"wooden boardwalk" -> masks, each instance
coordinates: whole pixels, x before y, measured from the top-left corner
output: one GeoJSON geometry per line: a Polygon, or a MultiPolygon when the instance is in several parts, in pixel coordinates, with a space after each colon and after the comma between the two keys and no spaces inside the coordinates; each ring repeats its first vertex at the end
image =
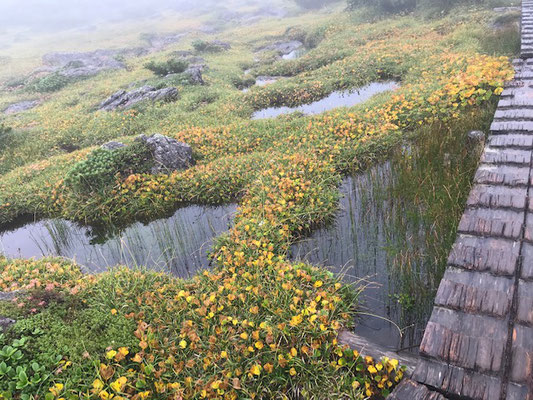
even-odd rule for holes
{"type": "Polygon", "coordinates": [[[459,224],[459,234],[449,258],[449,264],[436,296],[434,309],[420,347],[420,359],[410,380],[403,382],[389,398],[396,400],[440,400],[445,399],[496,400],[533,400],[533,178],[532,165],[533,143],[533,0],[524,0],[522,6],[522,36],[521,59],[514,62],[516,74],[502,94],[491,130],[491,135],[485,148],[465,212],[459,224]]]}

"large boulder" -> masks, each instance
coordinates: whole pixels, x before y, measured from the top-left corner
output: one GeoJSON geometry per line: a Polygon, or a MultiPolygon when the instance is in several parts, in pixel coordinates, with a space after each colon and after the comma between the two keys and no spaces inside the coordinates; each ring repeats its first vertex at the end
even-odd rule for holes
{"type": "Polygon", "coordinates": [[[156,102],[171,102],[177,100],[179,96],[178,89],[174,87],[164,88],[159,90],[151,86],[144,86],[140,88],[129,92],[122,90],[116,92],[98,106],[100,110],[110,111],[118,109],[128,109],[141,102],[147,101],[156,102]]]}
{"type": "Polygon", "coordinates": [[[159,134],[155,134],[150,136],[142,135],[138,136],[136,140],[141,142],[150,148],[153,156],[154,165],[151,171],[152,174],[167,173],[178,170],[186,169],[195,164],[192,155],[192,150],[190,146],[175,139],[159,134]]]}

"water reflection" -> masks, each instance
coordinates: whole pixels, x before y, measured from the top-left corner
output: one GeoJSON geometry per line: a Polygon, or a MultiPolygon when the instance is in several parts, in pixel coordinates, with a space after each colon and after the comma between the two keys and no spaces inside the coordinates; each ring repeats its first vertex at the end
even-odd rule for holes
{"type": "Polygon", "coordinates": [[[152,269],[170,272],[179,277],[188,278],[209,266],[208,254],[214,238],[230,228],[237,205],[228,205],[221,207],[213,207],[191,206],[180,209],[170,218],[157,220],[148,224],[136,223],[103,243],[94,243],[89,228],[64,220],[45,220],[28,224],[14,230],[0,233],[0,252],[9,257],[20,257],[25,258],[49,256],[61,256],[73,259],[91,272],[100,272],[118,264],[130,266],[145,266],[152,269]]]}
{"type": "Polygon", "coordinates": [[[292,249],[292,258],[302,259],[313,264],[327,266],[335,273],[344,275],[344,279],[349,282],[359,282],[362,278],[364,283],[369,285],[363,293],[363,311],[376,316],[363,317],[357,326],[356,333],[372,339],[382,346],[396,349],[400,344],[400,332],[396,325],[385,319],[396,320],[389,293],[394,292],[393,283],[389,276],[390,272],[389,268],[393,261],[388,250],[393,240],[389,226],[392,218],[397,211],[393,201],[386,196],[385,189],[391,183],[392,177],[391,164],[387,163],[373,168],[362,174],[345,179],[340,189],[342,195],[339,212],[334,224],[314,232],[312,236],[295,244],[292,249]]]}
{"type": "Polygon", "coordinates": [[[376,94],[392,90],[398,88],[398,83],[391,81],[385,81],[383,82],[374,82],[370,84],[353,91],[337,91],[322,99],[309,104],[293,107],[273,107],[257,111],[252,115],[252,119],[274,118],[280,115],[295,112],[301,112],[307,115],[312,115],[319,114],[332,109],[340,107],[349,107],[363,102],[369,99],[376,94]]]}
{"type": "Polygon", "coordinates": [[[433,305],[434,297],[445,269],[448,255],[456,236],[457,226],[464,208],[479,158],[479,148],[469,145],[467,133],[460,130],[442,131],[435,125],[435,132],[431,131],[419,138],[412,146],[395,150],[388,162],[346,179],[340,188],[342,195],[340,210],[333,224],[313,232],[311,236],[292,246],[292,257],[328,267],[335,273],[343,274],[347,282],[358,282],[362,279],[375,282],[362,293],[362,316],[356,326],[356,333],[391,349],[415,348],[419,344],[433,305]]]}

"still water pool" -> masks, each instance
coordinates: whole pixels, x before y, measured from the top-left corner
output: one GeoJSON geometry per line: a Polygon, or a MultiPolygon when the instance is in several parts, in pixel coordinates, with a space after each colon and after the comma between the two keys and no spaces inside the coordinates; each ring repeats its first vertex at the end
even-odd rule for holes
{"type": "Polygon", "coordinates": [[[394,90],[399,87],[399,83],[392,81],[386,81],[382,82],[374,82],[353,91],[337,91],[320,100],[307,104],[294,107],[272,107],[257,111],[252,115],[252,119],[274,118],[280,115],[296,112],[300,112],[306,115],[315,115],[340,107],[350,107],[363,102],[375,95],[384,92],[394,90]]]}
{"type": "Polygon", "coordinates": [[[142,266],[152,269],[169,272],[179,277],[186,278],[193,276],[199,271],[209,266],[208,254],[214,238],[226,231],[231,225],[237,206],[232,204],[218,207],[191,206],[179,209],[171,218],[157,220],[148,224],[136,223],[108,239],[99,239],[93,236],[90,228],[65,220],[43,220],[31,223],[0,233],[0,252],[9,257],[27,258],[49,256],[60,256],[72,259],[84,266],[88,272],[101,272],[117,264],[133,267],[142,266]]]}

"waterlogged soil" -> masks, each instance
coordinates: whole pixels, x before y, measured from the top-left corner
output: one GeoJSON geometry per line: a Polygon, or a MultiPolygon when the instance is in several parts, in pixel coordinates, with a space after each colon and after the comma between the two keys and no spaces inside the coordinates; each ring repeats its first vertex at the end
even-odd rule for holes
{"type": "Polygon", "coordinates": [[[73,259],[92,273],[104,271],[115,265],[125,265],[131,267],[141,266],[155,270],[169,272],[181,278],[189,278],[209,266],[208,254],[212,246],[213,239],[229,229],[233,220],[237,205],[231,204],[226,206],[216,207],[191,206],[179,209],[171,218],[157,220],[147,224],[137,223],[125,229],[111,238],[102,240],[94,237],[90,228],[65,220],[43,220],[27,224],[16,229],[0,233],[0,252],[9,257],[26,258],[50,256],[60,256],[73,259]]]}
{"type": "Polygon", "coordinates": [[[368,100],[373,96],[380,93],[397,89],[399,84],[393,81],[385,81],[381,82],[374,82],[353,91],[337,91],[320,100],[307,104],[295,107],[272,107],[257,111],[252,115],[252,119],[258,119],[273,118],[285,114],[296,112],[300,112],[306,115],[315,115],[340,107],[350,107],[368,100]]]}

